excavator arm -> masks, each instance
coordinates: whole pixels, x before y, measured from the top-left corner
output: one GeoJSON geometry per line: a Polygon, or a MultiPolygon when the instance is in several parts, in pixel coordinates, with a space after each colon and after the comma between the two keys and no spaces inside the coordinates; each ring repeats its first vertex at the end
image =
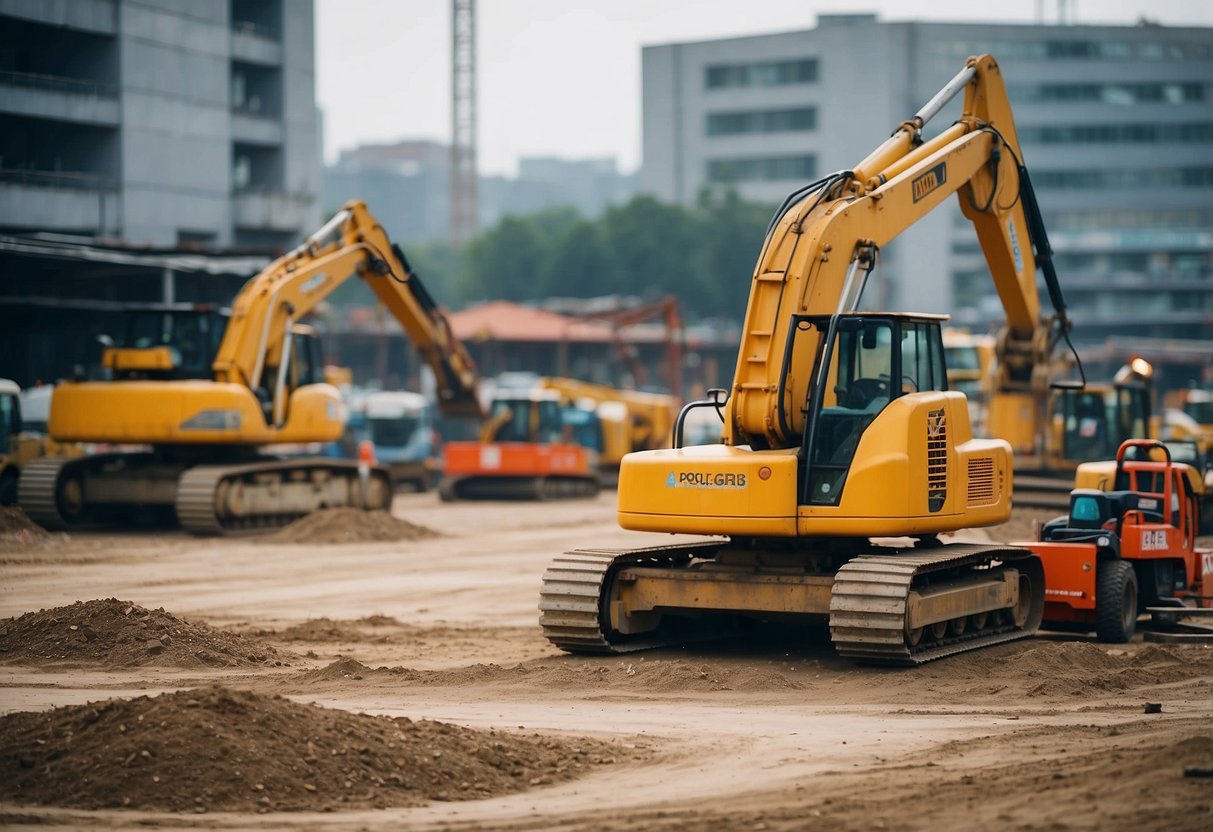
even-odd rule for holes
{"type": "Polygon", "coordinates": [[[434,373],[438,389],[438,406],[447,416],[481,418],[483,414],[476,392],[477,374],[471,357],[451,333],[447,319],[408,264],[407,260],[361,201],[350,201],[324,226],[299,247],[273,262],[244,286],[233,305],[231,318],[212,366],[215,381],[236,383],[270,392],[277,412],[285,403],[292,327],[352,276],[363,279],[406,332],[434,373]]]}
{"type": "Polygon", "coordinates": [[[793,324],[800,316],[835,315],[855,311],[880,248],[956,193],[965,214],[973,224],[1008,319],[1000,365],[1027,379],[1046,361],[1059,327],[1067,326],[1061,294],[1050,265],[1044,272],[1059,323],[1042,317],[1036,285],[1037,263],[1048,264],[1048,246],[1027,175],[1001,75],[993,57],[976,57],[916,115],[852,170],[836,173],[791,199],[770,230],[755,271],[734,383],[726,414],[725,443],[760,448],[787,448],[801,444],[807,414],[813,411],[808,392],[824,368],[819,360],[808,370],[820,339],[791,337],[793,324]],[[921,128],[958,92],[964,91],[963,115],[952,125],[930,141],[922,141],[921,128]]]}

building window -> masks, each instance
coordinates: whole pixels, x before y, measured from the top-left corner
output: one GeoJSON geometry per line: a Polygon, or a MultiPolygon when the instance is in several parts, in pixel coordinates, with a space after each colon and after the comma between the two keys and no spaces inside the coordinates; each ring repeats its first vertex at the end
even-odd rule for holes
{"type": "Polygon", "coordinates": [[[270,40],[282,40],[282,7],[281,0],[230,0],[230,17],[232,30],[270,40]]]}
{"type": "Polygon", "coordinates": [[[709,113],[706,117],[706,135],[711,136],[812,130],[816,128],[817,113],[814,107],[804,107],[776,110],[709,113]]]}
{"type": "Polygon", "coordinates": [[[237,192],[254,190],[261,191],[281,191],[283,187],[282,149],[275,146],[262,146],[246,144],[235,144],[233,148],[232,161],[232,189],[237,192]]]}
{"type": "Polygon", "coordinates": [[[705,86],[709,89],[717,89],[733,87],[779,86],[784,85],[810,83],[818,81],[818,61],[814,58],[753,63],[712,65],[705,67],[705,86]]]}
{"type": "Polygon", "coordinates": [[[1213,228],[1213,208],[1181,208],[1141,210],[1123,209],[1054,212],[1051,216],[1050,228],[1063,231],[1158,228],[1198,229],[1213,228]]]}
{"type": "Polygon", "coordinates": [[[1175,61],[1208,60],[1213,57],[1213,47],[1207,43],[1124,40],[1094,41],[1068,40],[1001,40],[987,41],[965,39],[956,41],[936,40],[928,45],[931,54],[961,59],[974,54],[989,53],[1004,61],[1010,59],[1047,60],[1104,60],[1175,61]]]}
{"type": "Polygon", "coordinates": [[[816,177],[817,161],[815,155],[795,155],[771,157],[720,159],[708,161],[708,180],[715,183],[729,183],[749,181],[811,180],[816,177]]]}
{"type": "Polygon", "coordinates": [[[1027,101],[1043,103],[1062,103],[1093,102],[1129,106],[1152,103],[1181,104],[1204,101],[1205,97],[1205,85],[1198,82],[1142,82],[1138,83],[1105,83],[1013,85],[1009,88],[1009,95],[1013,101],[1027,101]]]}
{"type": "Polygon", "coordinates": [[[1213,143],[1213,122],[1169,124],[1144,123],[1140,124],[1068,125],[1030,127],[1020,130],[1021,141],[1049,144],[1069,144],[1073,143],[1090,144],[1157,143],[1213,143]]]}
{"type": "Polygon", "coordinates": [[[282,93],[281,73],[278,68],[267,68],[233,61],[231,68],[231,107],[234,112],[254,117],[271,118],[281,117],[282,93]]]}
{"type": "Polygon", "coordinates": [[[1122,169],[1118,168],[1103,169],[1038,171],[1033,173],[1033,181],[1039,188],[1068,189],[1106,189],[1166,187],[1203,188],[1213,186],[1213,167],[1187,168],[1122,169]]]}

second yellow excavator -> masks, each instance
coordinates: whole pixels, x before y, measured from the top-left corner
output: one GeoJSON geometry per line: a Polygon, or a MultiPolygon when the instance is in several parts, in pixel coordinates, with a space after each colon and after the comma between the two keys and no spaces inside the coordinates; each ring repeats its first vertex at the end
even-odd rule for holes
{"type": "Polygon", "coordinates": [[[439,409],[447,416],[480,419],[483,415],[476,391],[478,377],[471,357],[453,336],[445,316],[364,203],[352,200],[302,245],[270,264],[243,287],[229,313],[213,307],[150,307],[133,316],[124,345],[107,347],[102,360],[110,379],[64,382],[54,389],[49,430],[55,440],[141,447],[69,459],[44,459],[26,466],[19,483],[19,503],[34,520],[52,530],[112,521],[140,511],[173,516],[188,532],[216,534],[253,531],[283,525],[319,507],[387,508],[392,488],[386,469],[326,457],[272,457],[264,452],[267,445],[334,441],[342,435],[345,419],[339,390],[325,382],[312,331],[301,320],[350,277],[362,278],[404,329],[436,376],[439,409]]]}
{"type": "MultiPolygon", "coordinates": [[[[883,246],[955,193],[975,231],[1009,320],[1031,332],[1045,325],[1064,335],[1069,324],[999,67],[990,55],[968,59],[961,73],[856,167],[826,177],[790,195],[771,223],[754,272],[733,387],[684,408],[674,432],[678,438],[687,407],[715,407],[723,414],[722,443],[634,453],[622,460],[617,515],[624,529],[712,536],[704,542],[626,550],[584,549],[558,556],[543,576],[540,624],[551,643],[572,652],[619,652],[666,644],[703,633],[712,615],[759,617],[815,616],[827,619],[837,652],[865,662],[908,665],[1032,634],[1042,618],[1044,587],[1041,561],[1025,548],[992,544],[946,544],[940,534],[1006,521],[1011,510],[1012,452],[1006,440],[973,438],[965,396],[948,388],[941,327],[943,316],[861,311],[862,290],[883,246]],[[935,138],[924,140],[922,127],[963,90],[963,115],[935,138]],[[1056,316],[1041,315],[1036,283],[1038,266],[1043,273],[1056,316]]],[[[1031,375],[1034,352],[1027,352],[1023,370],[1031,375]]]]}

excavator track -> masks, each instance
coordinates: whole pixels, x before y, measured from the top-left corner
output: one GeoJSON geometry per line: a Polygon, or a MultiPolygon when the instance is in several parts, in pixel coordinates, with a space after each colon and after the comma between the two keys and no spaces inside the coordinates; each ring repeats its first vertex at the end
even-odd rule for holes
{"type": "Polygon", "coordinates": [[[368,488],[372,505],[360,505],[361,486],[357,464],[334,459],[305,459],[270,460],[231,466],[213,465],[196,466],[184,472],[177,483],[176,512],[181,526],[191,534],[208,535],[244,534],[270,530],[289,524],[315,509],[345,505],[382,510],[390,509],[391,481],[387,469],[377,466],[370,468],[369,477],[378,482],[378,487],[368,488]],[[292,491],[293,499],[286,497],[270,511],[260,510],[253,503],[265,503],[254,495],[245,495],[241,488],[273,493],[292,491]],[[338,477],[352,480],[346,489],[325,492],[321,480],[338,477]],[[347,491],[348,499],[333,497],[347,491]]]}
{"type": "Polygon", "coordinates": [[[586,549],[567,552],[555,558],[543,575],[540,600],[540,623],[544,634],[552,644],[567,652],[588,653],[623,653],[682,643],[685,639],[673,636],[663,636],[659,631],[639,637],[622,637],[605,632],[602,605],[612,575],[623,567],[640,565],[666,567],[683,565],[696,555],[709,555],[726,544],[709,543],[698,546],[673,545],[633,549],[586,549]]]}
{"type": "Polygon", "coordinates": [[[1043,568],[1038,559],[1027,550],[976,545],[951,545],[921,553],[860,555],[847,562],[836,572],[831,594],[830,615],[831,636],[838,654],[865,663],[896,665],[916,665],[939,658],[1033,635],[1043,614],[1043,568]],[[989,613],[983,626],[962,632],[941,629],[937,637],[908,633],[910,590],[934,573],[958,569],[987,569],[994,560],[1013,566],[1027,577],[1031,595],[1023,600],[1016,616],[989,613]],[[922,640],[915,644],[915,634],[922,640]]]}
{"type": "MultiPolygon", "coordinates": [[[[1027,550],[979,545],[951,545],[923,552],[896,554],[876,552],[854,556],[834,576],[829,613],[832,638],[840,655],[862,662],[891,665],[915,665],[950,655],[1025,637],[1035,632],[1043,611],[1043,571],[1038,559],[1027,550]],[[910,633],[907,628],[911,593],[934,574],[998,569],[996,562],[1015,568],[1027,581],[1028,595],[1013,614],[994,612],[982,616],[981,624],[961,633],[943,626],[937,636],[910,633]]],[[[715,542],[689,546],[677,545],[628,550],[602,549],[573,550],[555,558],[543,576],[540,600],[540,623],[546,639],[564,651],[578,653],[621,653],[686,643],[685,634],[663,629],[627,636],[608,630],[606,610],[613,575],[628,567],[680,568],[696,557],[709,558],[727,543],[715,542]]]]}
{"type": "Polygon", "coordinates": [[[122,454],[108,454],[81,458],[53,457],[34,460],[23,469],[19,483],[18,504],[32,520],[49,531],[65,531],[90,521],[93,513],[86,501],[81,481],[70,482],[74,473],[83,474],[87,469],[101,467],[110,462],[122,459],[122,454]]]}
{"type": "Polygon", "coordinates": [[[44,458],[30,462],[23,470],[19,483],[19,505],[34,522],[50,531],[60,531],[69,528],[70,524],[61,512],[58,504],[57,485],[63,469],[76,460],[61,458],[44,458]]]}

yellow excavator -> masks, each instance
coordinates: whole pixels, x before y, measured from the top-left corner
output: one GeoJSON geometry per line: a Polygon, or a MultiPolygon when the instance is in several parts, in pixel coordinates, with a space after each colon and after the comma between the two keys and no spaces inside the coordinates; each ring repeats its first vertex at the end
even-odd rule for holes
{"type": "Polygon", "coordinates": [[[1002,523],[1011,513],[1012,451],[1006,440],[973,438],[965,396],[948,389],[940,315],[860,311],[863,289],[883,246],[955,193],[972,223],[1008,319],[1033,332],[1046,320],[1057,338],[1070,327],[998,64],[988,55],[974,58],[918,113],[852,169],[832,174],[789,195],[771,222],[755,268],[733,386],[685,406],[676,424],[674,448],[629,454],[621,464],[617,516],[624,529],[710,536],[715,539],[626,550],[583,549],[557,556],[543,576],[540,623],[548,640],[565,651],[614,653],[679,642],[711,632],[713,616],[826,618],[838,653],[865,662],[907,666],[1032,634],[1041,620],[1044,600],[1043,565],[1029,550],[1009,545],[944,543],[939,535],[964,528],[1002,523]],[[694,407],[715,407],[723,419],[721,444],[681,447],[681,429],[686,413],[694,407]],[[961,118],[930,140],[921,135],[925,124],[963,90],[961,118]],[[1039,266],[1056,315],[1043,319],[1036,284],[1039,266]]]}
{"type": "Polygon", "coordinates": [[[149,448],[95,454],[79,459],[44,459],[27,465],[19,482],[19,503],[36,522],[53,529],[125,520],[134,511],[172,515],[189,532],[212,534],[254,531],[283,525],[317,508],[344,506],[387,509],[392,488],[386,468],[318,456],[277,458],[264,453],[265,445],[331,442],[343,435],[344,407],[338,389],[325,382],[314,333],[300,320],[352,276],[362,279],[405,330],[437,377],[438,408],[449,417],[483,418],[473,360],[452,334],[445,316],[364,203],[352,200],[302,245],[270,264],[243,287],[229,311],[211,307],[151,307],[131,315],[125,344],[106,347],[101,360],[109,379],[65,382],[54,389],[48,433],[56,440],[149,448]]]}

